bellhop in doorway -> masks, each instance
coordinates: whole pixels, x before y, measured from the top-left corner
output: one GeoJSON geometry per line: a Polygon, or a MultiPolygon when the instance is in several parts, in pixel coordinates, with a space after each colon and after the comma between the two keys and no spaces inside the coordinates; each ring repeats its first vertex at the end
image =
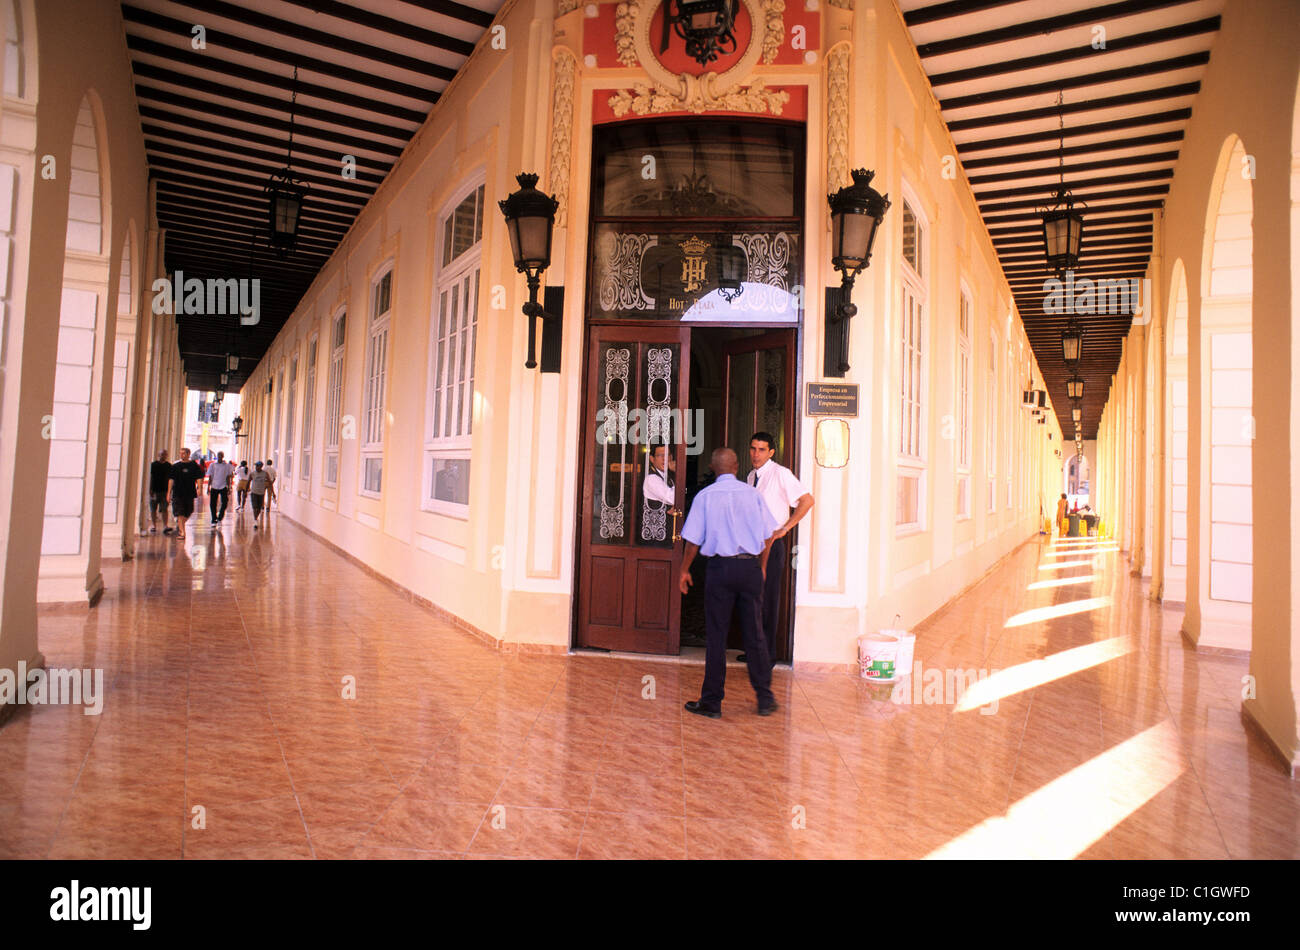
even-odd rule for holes
{"type": "MultiPolygon", "coordinates": [[[[813,495],[791,470],[775,461],[776,439],[770,432],[761,431],[753,434],[749,444],[750,461],[753,467],[746,481],[758,490],[778,525],[771,542],[764,583],[761,613],[765,637],[770,651],[778,635],[783,577],[785,573],[787,549],[786,536],[814,505],[813,495]]],[[[747,654],[741,654],[740,659],[747,660],[747,654]]]]}

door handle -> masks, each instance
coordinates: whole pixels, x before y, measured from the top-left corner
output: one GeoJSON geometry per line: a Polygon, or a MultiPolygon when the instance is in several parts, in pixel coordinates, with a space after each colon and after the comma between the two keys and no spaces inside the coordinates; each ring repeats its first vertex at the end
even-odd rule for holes
{"type": "Polygon", "coordinates": [[[678,520],[683,513],[680,509],[673,507],[667,510],[672,519],[672,542],[674,543],[681,539],[681,537],[677,530],[678,520]]]}

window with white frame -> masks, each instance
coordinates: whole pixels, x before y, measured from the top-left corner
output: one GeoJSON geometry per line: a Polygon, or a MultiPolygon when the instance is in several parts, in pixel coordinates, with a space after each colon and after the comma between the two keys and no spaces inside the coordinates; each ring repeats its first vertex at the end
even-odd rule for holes
{"type": "Polygon", "coordinates": [[[273,432],[271,456],[273,461],[277,460],[281,453],[281,430],[283,410],[285,374],[283,367],[278,371],[275,386],[275,396],[273,406],[273,413],[272,428],[273,432]]]}
{"type": "Polygon", "coordinates": [[[327,380],[325,442],[325,465],[322,483],[332,487],[337,485],[338,477],[341,411],[343,392],[344,345],[346,338],[346,311],[341,311],[333,320],[331,330],[331,360],[327,380]]]}
{"type": "Polygon", "coordinates": [[[959,519],[970,517],[971,419],[971,353],[970,328],[972,307],[969,295],[963,288],[959,295],[959,311],[957,349],[957,400],[958,404],[956,468],[958,473],[957,484],[956,514],[959,519]]]}
{"type": "Polygon", "coordinates": [[[988,479],[987,507],[990,512],[996,511],[996,458],[997,442],[996,435],[998,407],[997,402],[997,341],[996,334],[991,332],[989,342],[989,358],[987,379],[985,412],[986,438],[985,454],[988,479]]]}
{"type": "Polygon", "coordinates": [[[1006,455],[1004,473],[1006,490],[1005,507],[1010,509],[1013,505],[1013,482],[1016,421],[1020,397],[1019,381],[1022,376],[1014,359],[1014,352],[1010,334],[1012,316],[1008,312],[1007,321],[1008,329],[1005,366],[1009,369],[1005,383],[1010,394],[1004,396],[1004,439],[1006,455]]]}
{"type": "Polygon", "coordinates": [[[925,294],[922,271],[923,261],[924,229],[920,220],[913,212],[908,200],[904,199],[903,232],[903,255],[899,330],[898,401],[898,449],[896,526],[901,529],[921,528],[924,522],[923,489],[925,470],[925,398],[927,381],[925,377],[925,294]]]}
{"type": "Polygon", "coordinates": [[[291,360],[288,379],[287,412],[285,423],[285,438],[282,464],[286,487],[291,484],[290,479],[293,473],[295,437],[295,415],[299,358],[296,353],[291,360]]]}
{"type": "Polygon", "coordinates": [[[314,413],[318,336],[313,336],[308,343],[301,448],[299,464],[300,479],[310,479],[312,456],[312,444],[314,437],[314,413]]]}
{"type": "Polygon", "coordinates": [[[391,311],[392,273],[391,267],[376,283],[373,290],[365,385],[365,400],[363,413],[362,476],[362,494],[378,495],[382,488],[383,443],[385,415],[386,360],[391,311]]]}
{"type": "Polygon", "coordinates": [[[477,185],[461,198],[442,220],[442,264],[433,301],[426,442],[424,506],[430,510],[462,516],[468,511],[474,392],[474,368],[484,206],[484,185],[477,185]]]}

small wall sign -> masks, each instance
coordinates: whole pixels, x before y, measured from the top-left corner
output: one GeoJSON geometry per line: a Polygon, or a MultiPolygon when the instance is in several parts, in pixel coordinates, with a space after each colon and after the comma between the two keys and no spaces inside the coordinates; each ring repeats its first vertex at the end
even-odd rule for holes
{"type": "Polygon", "coordinates": [[[805,404],[805,413],[810,416],[838,416],[858,417],[858,384],[818,382],[807,382],[807,398],[805,404]]]}

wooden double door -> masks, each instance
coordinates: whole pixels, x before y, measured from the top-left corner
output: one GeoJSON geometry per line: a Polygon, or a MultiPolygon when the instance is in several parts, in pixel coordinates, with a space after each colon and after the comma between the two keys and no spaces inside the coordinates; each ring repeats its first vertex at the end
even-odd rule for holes
{"type": "MultiPolygon", "coordinates": [[[[792,448],[795,417],[795,330],[785,329],[722,340],[721,331],[675,324],[652,326],[590,326],[587,352],[585,428],[579,525],[579,565],[576,646],[619,651],[676,655],[680,649],[682,598],[678,587],[683,547],[680,534],[691,499],[702,485],[711,450],[726,443],[738,453],[741,478],[749,469],[748,436],[763,428],[775,434],[784,460],[792,448]],[[692,336],[697,347],[708,347],[708,365],[721,370],[722,394],[707,409],[692,397],[692,336]],[[667,459],[662,472],[651,467],[651,453],[658,444],[665,444],[667,459]],[[693,444],[698,456],[690,465],[687,454],[693,444]],[[696,484],[687,484],[689,471],[696,473],[696,484]]],[[[788,658],[785,643],[772,645],[774,656],[788,658]]]]}

